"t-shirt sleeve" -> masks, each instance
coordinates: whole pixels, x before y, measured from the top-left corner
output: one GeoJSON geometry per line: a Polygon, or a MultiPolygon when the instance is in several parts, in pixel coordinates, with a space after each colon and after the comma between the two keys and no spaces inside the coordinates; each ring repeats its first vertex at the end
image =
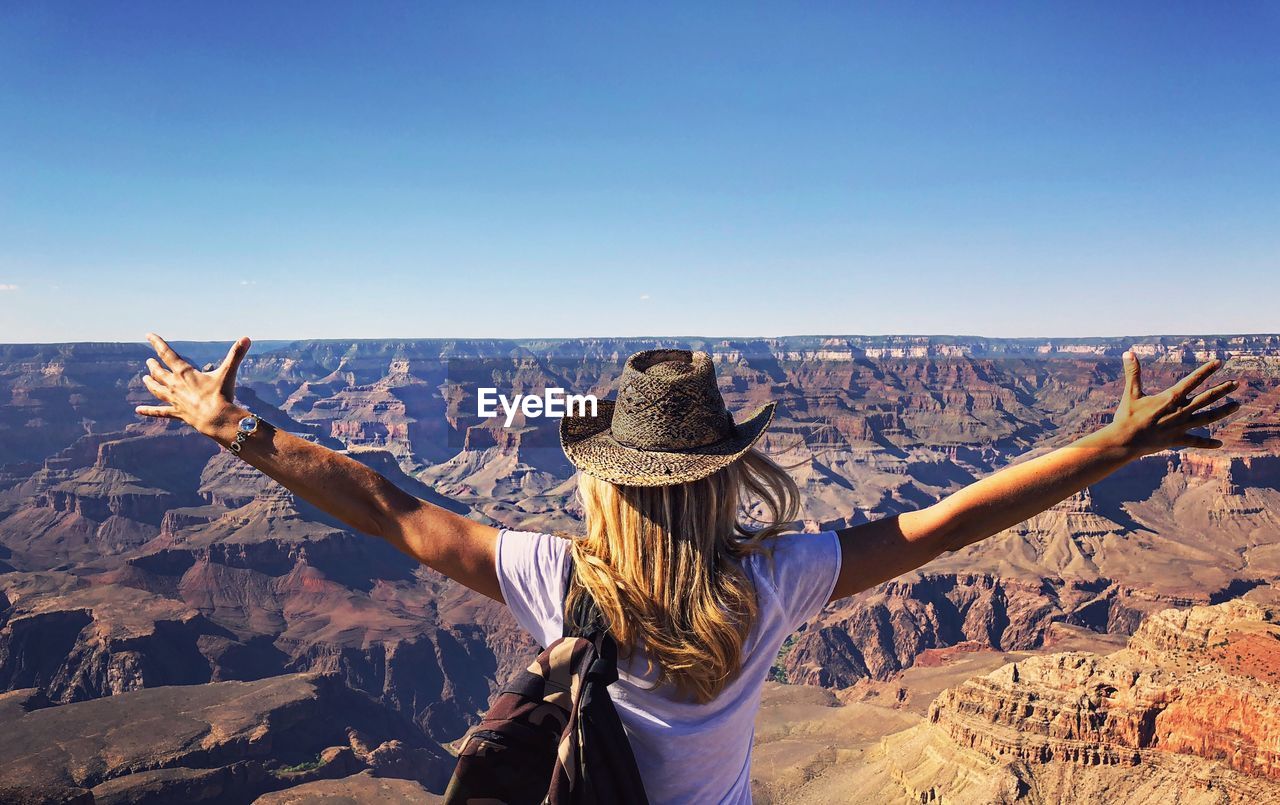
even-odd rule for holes
{"type": "Polygon", "coordinates": [[[791,629],[795,629],[818,614],[829,601],[839,575],[842,559],[839,539],[836,531],[826,531],[819,533],[798,533],[781,535],[773,539],[773,566],[765,558],[756,565],[766,574],[791,629]]]}
{"type": "Polygon", "coordinates": [[[561,636],[563,625],[562,607],[567,539],[543,533],[500,529],[496,552],[496,571],[503,598],[519,625],[528,632],[544,647],[561,636]]]}

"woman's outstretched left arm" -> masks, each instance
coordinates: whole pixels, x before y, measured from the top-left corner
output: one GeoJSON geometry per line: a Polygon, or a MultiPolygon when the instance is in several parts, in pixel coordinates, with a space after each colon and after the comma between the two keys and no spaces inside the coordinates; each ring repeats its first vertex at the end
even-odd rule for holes
{"type": "MultiPolygon", "coordinates": [[[[442,508],[403,491],[384,476],[352,458],[274,427],[241,441],[240,457],[313,505],[361,532],[382,538],[405,553],[462,584],[502,602],[494,564],[497,530],[442,508]]],[[[180,419],[225,447],[236,440],[238,421],[250,412],[234,403],[236,372],[251,343],[246,337],[236,341],[221,364],[211,372],[201,372],[184,360],[160,336],[148,333],[148,339],[164,363],[148,357],[149,374],[143,376],[144,385],[165,405],[140,405],[134,410],[141,415],[180,419]]]]}
{"type": "Polygon", "coordinates": [[[1234,380],[1219,384],[1191,398],[1190,393],[1221,365],[1219,361],[1209,361],[1166,390],[1149,396],[1142,392],[1139,361],[1131,352],[1124,353],[1125,387],[1111,424],[1056,450],[1011,466],[967,486],[927,508],[850,527],[839,532],[843,561],[831,600],[841,599],[923,565],[944,552],[954,551],[1007,529],[1071,496],[1142,455],[1169,448],[1218,448],[1222,442],[1187,432],[1212,423],[1239,410],[1236,402],[1208,408],[1236,388],[1234,380]]]}

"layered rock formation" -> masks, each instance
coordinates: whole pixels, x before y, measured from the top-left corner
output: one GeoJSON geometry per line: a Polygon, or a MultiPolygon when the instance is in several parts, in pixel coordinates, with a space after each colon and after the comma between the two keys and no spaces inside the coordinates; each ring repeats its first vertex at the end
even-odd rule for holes
{"type": "MultiPolygon", "coordinates": [[[[181,686],[195,690],[304,672],[325,674],[410,726],[420,742],[447,744],[476,719],[498,684],[535,648],[503,608],[436,575],[391,549],[336,522],[179,423],[138,419],[131,409],[151,397],[140,382],[150,348],[139,344],[0,345],[0,689],[28,690],[51,711],[181,686]]],[[[511,429],[475,416],[459,386],[481,366],[513,391],[558,387],[607,395],[627,354],[656,346],[688,346],[713,352],[729,407],[741,411],[776,399],[779,413],[762,445],[794,473],[803,491],[806,529],[834,528],[918,508],[1026,453],[1052,446],[1105,420],[1120,387],[1122,339],[1032,340],[914,337],[799,337],[761,340],[602,339],[561,341],[317,341],[256,344],[240,372],[240,399],[279,426],[363,460],[413,494],[479,519],[514,527],[572,531],[580,527],[571,469],[556,445],[555,421],[518,418],[511,429]]],[[[954,645],[1007,651],[1038,648],[1059,621],[1102,632],[1131,633],[1152,611],[1230,600],[1280,578],[1280,337],[1142,338],[1146,386],[1157,389],[1208,355],[1227,359],[1224,374],[1243,379],[1241,414],[1214,431],[1228,446],[1218,453],[1165,453],[1148,458],[1015,529],[832,607],[797,635],[774,671],[778,678],[840,689],[888,679],[954,645]]],[[[198,365],[222,358],[226,344],[178,343],[177,349],[198,365]]],[[[109,779],[71,776],[58,785],[93,791],[109,779]]],[[[288,767],[293,735],[284,733],[271,751],[288,767]]],[[[368,764],[379,775],[402,775],[395,763],[368,764]]]]}
{"type": "Polygon", "coordinates": [[[1125,650],[1109,655],[1069,652],[1028,658],[944,691],[931,705],[926,723],[886,738],[870,766],[896,787],[881,801],[946,802],[960,803],[1093,801],[1102,802],[1280,802],[1280,628],[1274,611],[1237,600],[1221,605],[1157,612],[1140,627],[1125,650]]]}

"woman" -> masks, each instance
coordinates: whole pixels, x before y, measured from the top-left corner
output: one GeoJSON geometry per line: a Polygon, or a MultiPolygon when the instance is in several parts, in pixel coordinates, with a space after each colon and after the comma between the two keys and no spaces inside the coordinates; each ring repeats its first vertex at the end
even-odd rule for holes
{"type": "Polygon", "coordinates": [[[386,539],[402,551],[474,590],[508,604],[519,623],[545,645],[560,636],[568,569],[597,602],[623,655],[619,680],[609,688],[632,745],[648,797],[653,802],[748,802],[752,733],[762,685],[785,637],[830,602],[854,594],[1007,528],[1059,502],[1139,456],[1170,447],[1221,447],[1217,440],[1187,433],[1235,412],[1236,402],[1209,408],[1237,387],[1232,381],[1189,396],[1221,364],[1211,360],[1162,393],[1144,395],[1136,356],[1124,353],[1125,390],[1110,424],[1055,451],[1001,470],[922,510],[820,534],[785,533],[797,518],[798,488],[783,470],[753,447],[773,418],[773,402],[736,423],[723,404],[709,356],[681,350],[652,350],[631,356],[623,369],[616,401],[602,401],[595,416],[566,417],[561,423],[561,443],[579,472],[579,494],[586,516],[586,537],[575,539],[485,526],[410,495],[355,460],[268,426],[244,435],[256,420],[234,402],[235,377],[250,340],[238,339],[221,365],[207,374],[190,366],[156,335],[147,335],[167,367],[150,357],[144,384],[164,405],[138,406],[140,415],[179,418],[225,446],[308,501],[361,531],[386,539]],[[765,513],[755,531],[739,520],[746,508],[765,513]]]}

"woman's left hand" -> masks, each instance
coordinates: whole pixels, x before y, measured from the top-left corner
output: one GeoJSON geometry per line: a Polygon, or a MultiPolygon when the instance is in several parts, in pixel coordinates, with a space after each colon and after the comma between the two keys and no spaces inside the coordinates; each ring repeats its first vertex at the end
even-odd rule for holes
{"type": "Polygon", "coordinates": [[[1222,366],[1222,360],[1209,360],[1164,391],[1149,395],[1143,392],[1139,361],[1133,351],[1126,351],[1123,356],[1125,387],[1111,424],[1103,430],[1116,433],[1119,444],[1131,451],[1135,457],[1165,449],[1186,447],[1215,449],[1222,447],[1223,441],[1190,432],[1209,425],[1237,412],[1241,406],[1238,402],[1229,400],[1223,405],[1209,407],[1237,389],[1239,384],[1234,380],[1221,383],[1192,397],[1192,392],[1222,366]]]}
{"type": "Polygon", "coordinates": [[[148,333],[147,338],[165,365],[153,358],[146,359],[150,374],[143,376],[143,383],[164,405],[139,405],[134,409],[138,414],[155,417],[180,419],[211,438],[225,424],[233,409],[237,370],[251,343],[249,338],[243,337],[234,342],[221,364],[209,372],[199,371],[175,352],[164,339],[153,333],[148,333]]]}

